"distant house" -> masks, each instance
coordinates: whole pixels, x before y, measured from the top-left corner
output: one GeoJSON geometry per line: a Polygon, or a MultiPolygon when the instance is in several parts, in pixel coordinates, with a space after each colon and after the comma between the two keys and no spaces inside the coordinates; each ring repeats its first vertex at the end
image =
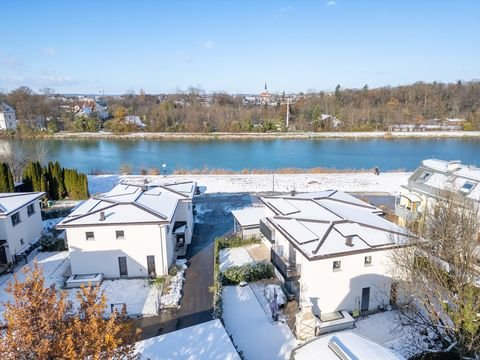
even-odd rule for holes
{"type": "Polygon", "coordinates": [[[332,128],[336,129],[340,127],[343,123],[342,121],[338,119],[334,116],[329,114],[321,114],[319,120],[326,125],[330,126],[332,128]]]}
{"type": "Polygon", "coordinates": [[[40,192],[32,192],[28,193],[0,193],[0,269],[10,263],[16,262],[17,256],[22,254],[25,250],[40,238],[43,228],[39,200],[46,193],[40,192]]]}
{"type": "Polygon", "coordinates": [[[110,192],[95,196],[85,202],[57,225],[57,229],[65,229],[70,254],[72,275],[101,273],[105,278],[134,277],[152,277],[167,274],[169,268],[174,262],[177,256],[185,255],[186,248],[191,242],[194,223],[193,218],[192,199],[197,185],[193,182],[164,184],[136,184],[122,183],[113,188],[110,192]]]}
{"type": "Polygon", "coordinates": [[[108,111],[106,106],[92,99],[86,99],[79,105],[74,106],[73,111],[75,116],[89,116],[93,114],[97,114],[100,119],[104,120],[108,119],[109,115],[108,111]]]}
{"type": "Polygon", "coordinates": [[[125,121],[126,123],[135,125],[141,128],[147,127],[146,126],[141,120],[140,116],[134,115],[129,115],[125,117],[125,121]]]}
{"type": "Polygon", "coordinates": [[[265,242],[271,249],[271,260],[276,269],[277,276],[281,279],[286,289],[298,299],[301,306],[312,306],[312,312],[317,315],[343,311],[370,311],[397,301],[396,288],[390,274],[390,251],[403,243],[406,231],[402,228],[384,219],[381,210],[345,193],[333,190],[323,192],[274,197],[268,196],[259,198],[265,206],[264,218],[259,219],[259,229],[265,242]]]}
{"type": "Polygon", "coordinates": [[[16,113],[14,109],[12,107],[5,103],[0,103],[0,130],[15,130],[17,126],[16,117],[16,113]]]}
{"type": "Polygon", "coordinates": [[[473,203],[480,204],[480,169],[472,165],[467,165],[463,164],[459,161],[447,161],[432,159],[428,159],[423,161],[410,177],[407,185],[402,187],[406,190],[397,196],[395,210],[396,214],[402,221],[413,220],[423,214],[426,208],[434,203],[437,199],[442,197],[442,192],[446,190],[455,192],[473,203]]]}

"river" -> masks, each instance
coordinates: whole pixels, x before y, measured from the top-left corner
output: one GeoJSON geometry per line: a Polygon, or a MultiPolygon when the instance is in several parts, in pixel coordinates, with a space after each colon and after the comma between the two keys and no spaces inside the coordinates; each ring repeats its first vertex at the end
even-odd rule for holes
{"type": "MultiPolygon", "coordinates": [[[[162,168],[162,164],[166,164],[167,174],[179,169],[222,169],[239,171],[245,169],[311,168],[317,167],[341,169],[370,169],[377,166],[383,171],[397,170],[402,169],[408,171],[415,169],[423,159],[430,158],[449,160],[460,160],[467,164],[475,164],[480,157],[480,138],[467,139],[451,138],[444,139],[427,138],[423,139],[298,139],[244,140],[184,140],[180,141],[116,139],[28,140],[29,146],[40,152],[44,161],[57,160],[65,167],[76,168],[87,173],[99,171],[106,173],[118,173],[122,164],[129,164],[135,173],[139,173],[141,169],[162,168]]],[[[15,151],[20,144],[18,140],[1,140],[0,151],[15,151]]]]}

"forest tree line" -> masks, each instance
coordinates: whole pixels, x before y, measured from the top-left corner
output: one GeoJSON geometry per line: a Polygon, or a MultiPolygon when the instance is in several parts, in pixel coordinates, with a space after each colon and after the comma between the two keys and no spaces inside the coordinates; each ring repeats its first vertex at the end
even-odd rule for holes
{"type": "Polygon", "coordinates": [[[434,119],[458,118],[467,120],[462,124],[465,130],[480,130],[480,81],[460,82],[455,83],[426,83],[420,82],[410,85],[370,89],[366,84],[362,89],[345,89],[338,85],[334,92],[323,92],[299,93],[289,104],[289,129],[285,127],[287,108],[285,95],[277,95],[276,106],[245,104],[242,96],[230,95],[226,93],[204,94],[200,89],[192,88],[185,92],[159,96],[144,93],[117,96],[106,96],[102,100],[108,107],[111,118],[106,121],[100,120],[95,114],[76,117],[71,109],[74,103],[59,96],[54,96],[51,90],[45,89],[37,93],[23,86],[6,94],[0,94],[0,101],[4,101],[15,108],[20,127],[18,132],[25,132],[40,128],[50,132],[65,131],[97,131],[102,129],[117,132],[143,131],[156,132],[239,132],[296,131],[385,131],[393,124],[424,124],[434,119]],[[146,126],[141,128],[124,120],[127,115],[137,115],[146,126]],[[329,122],[322,121],[321,114],[329,114],[342,121],[336,128],[329,122]]]}

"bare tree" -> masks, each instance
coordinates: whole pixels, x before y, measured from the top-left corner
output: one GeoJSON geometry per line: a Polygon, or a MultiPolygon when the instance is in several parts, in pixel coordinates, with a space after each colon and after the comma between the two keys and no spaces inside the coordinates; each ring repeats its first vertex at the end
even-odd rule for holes
{"type": "Polygon", "coordinates": [[[395,277],[400,280],[398,284],[399,293],[404,296],[404,305],[401,309],[400,319],[404,325],[412,325],[417,331],[435,335],[442,350],[453,348],[461,356],[478,356],[480,349],[480,290],[478,280],[477,254],[480,225],[478,207],[464,195],[449,191],[443,191],[438,197],[434,205],[427,209],[420,220],[409,225],[410,229],[420,236],[410,238],[408,246],[397,250],[393,255],[395,277]]]}

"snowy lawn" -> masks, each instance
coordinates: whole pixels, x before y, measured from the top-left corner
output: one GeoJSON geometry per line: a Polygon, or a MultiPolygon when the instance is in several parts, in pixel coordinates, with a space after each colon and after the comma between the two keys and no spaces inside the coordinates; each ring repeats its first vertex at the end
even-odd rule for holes
{"type": "MultiPolygon", "coordinates": [[[[113,303],[118,304],[126,303],[127,307],[127,312],[131,315],[157,315],[157,310],[159,293],[159,289],[155,286],[150,286],[148,280],[138,279],[127,280],[123,279],[120,280],[104,280],[100,287],[105,293],[108,305],[113,303]]],[[[62,252],[49,252],[39,253],[34,257],[43,270],[45,279],[45,285],[48,286],[55,284],[59,288],[63,285],[65,273],[69,270],[70,263],[67,250],[62,252]]],[[[11,299],[6,292],[7,283],[13,279],[13,275],[5,275],[0,278],[0,313],[3,314],[4,308],[3,303],[11,299]]],[[[76,297],[77,289],[66,289],[69,299],[76,305],[76,297]]],[[[31,259],[28,264],[16,271],[17,278],[21,281],[24,279],[23,268],[27,267],[34,263],[31,259]]],[[[110,308],[108,308],[106,313],[110,313],[110,308]]]]}
{"type": "Polygon", "coordinates": [[[355,327],[352,331],[384,346],[394,350],[406,358],[409,358],[428,349],[426,342],[428,339],[414,331],[411,327],[399,326],[397,318],[399,314],[395,311],[387,311],[368,316],[366,319],[356,321],[355,327]]]}
{"type": "Polygon", "coordinates": [[[296,339],[287,325],[283,323],[271,323],[271,319],[268,318],[249,286],[242,287],[236,286],[227,286],[223,288],[223,317],[226,330],[233,338],[233,340],[238,349],[242,351],[246,360],[258,360],[289,359],[291,350],[296,347],[297,343],[296,339]]]}
{"type": "Polygon", "coordinates": [[[299,192],[312,192],[333,189],[350,192],[382,192],[395,193],[401,191],[401,185],[406,185],[411,173],[399,172],[392,173],[382,173],[378,176],[371,173],[345,173],[323,174],[275,174],[274,178],[271,174],[256,174],[244,175],[240,174],[218,175],[185,175],[151,176],[111,175],[92,175],[88,176],[90,194],[95,194],[110,191],[118,181],[127,180],[140,183],[146,178],[152,181],[167,182],[196,181],[199,186],[206,187],[206,193],[268,192],[272,190],[272,181],[275,180],[275,191],[280,192],[288,192],[294,189],[299,192]]]}
{"type": "Polygon", "coordinates": [[[228,268],[234,266],[241,266],[249,263],[253,263],[254,261],[245,248],[241,247],[231,248],[221,249],[219,254],[220,260],[220,271],[223,272],[228,268]]]}
{"type": "Polygon", "coordinates": [[[184,360],[241,360],[233,345],[221,322],[218,319],[148,339],[136,343],[136,351],[141,354],[141,359],[184,360]]]}

